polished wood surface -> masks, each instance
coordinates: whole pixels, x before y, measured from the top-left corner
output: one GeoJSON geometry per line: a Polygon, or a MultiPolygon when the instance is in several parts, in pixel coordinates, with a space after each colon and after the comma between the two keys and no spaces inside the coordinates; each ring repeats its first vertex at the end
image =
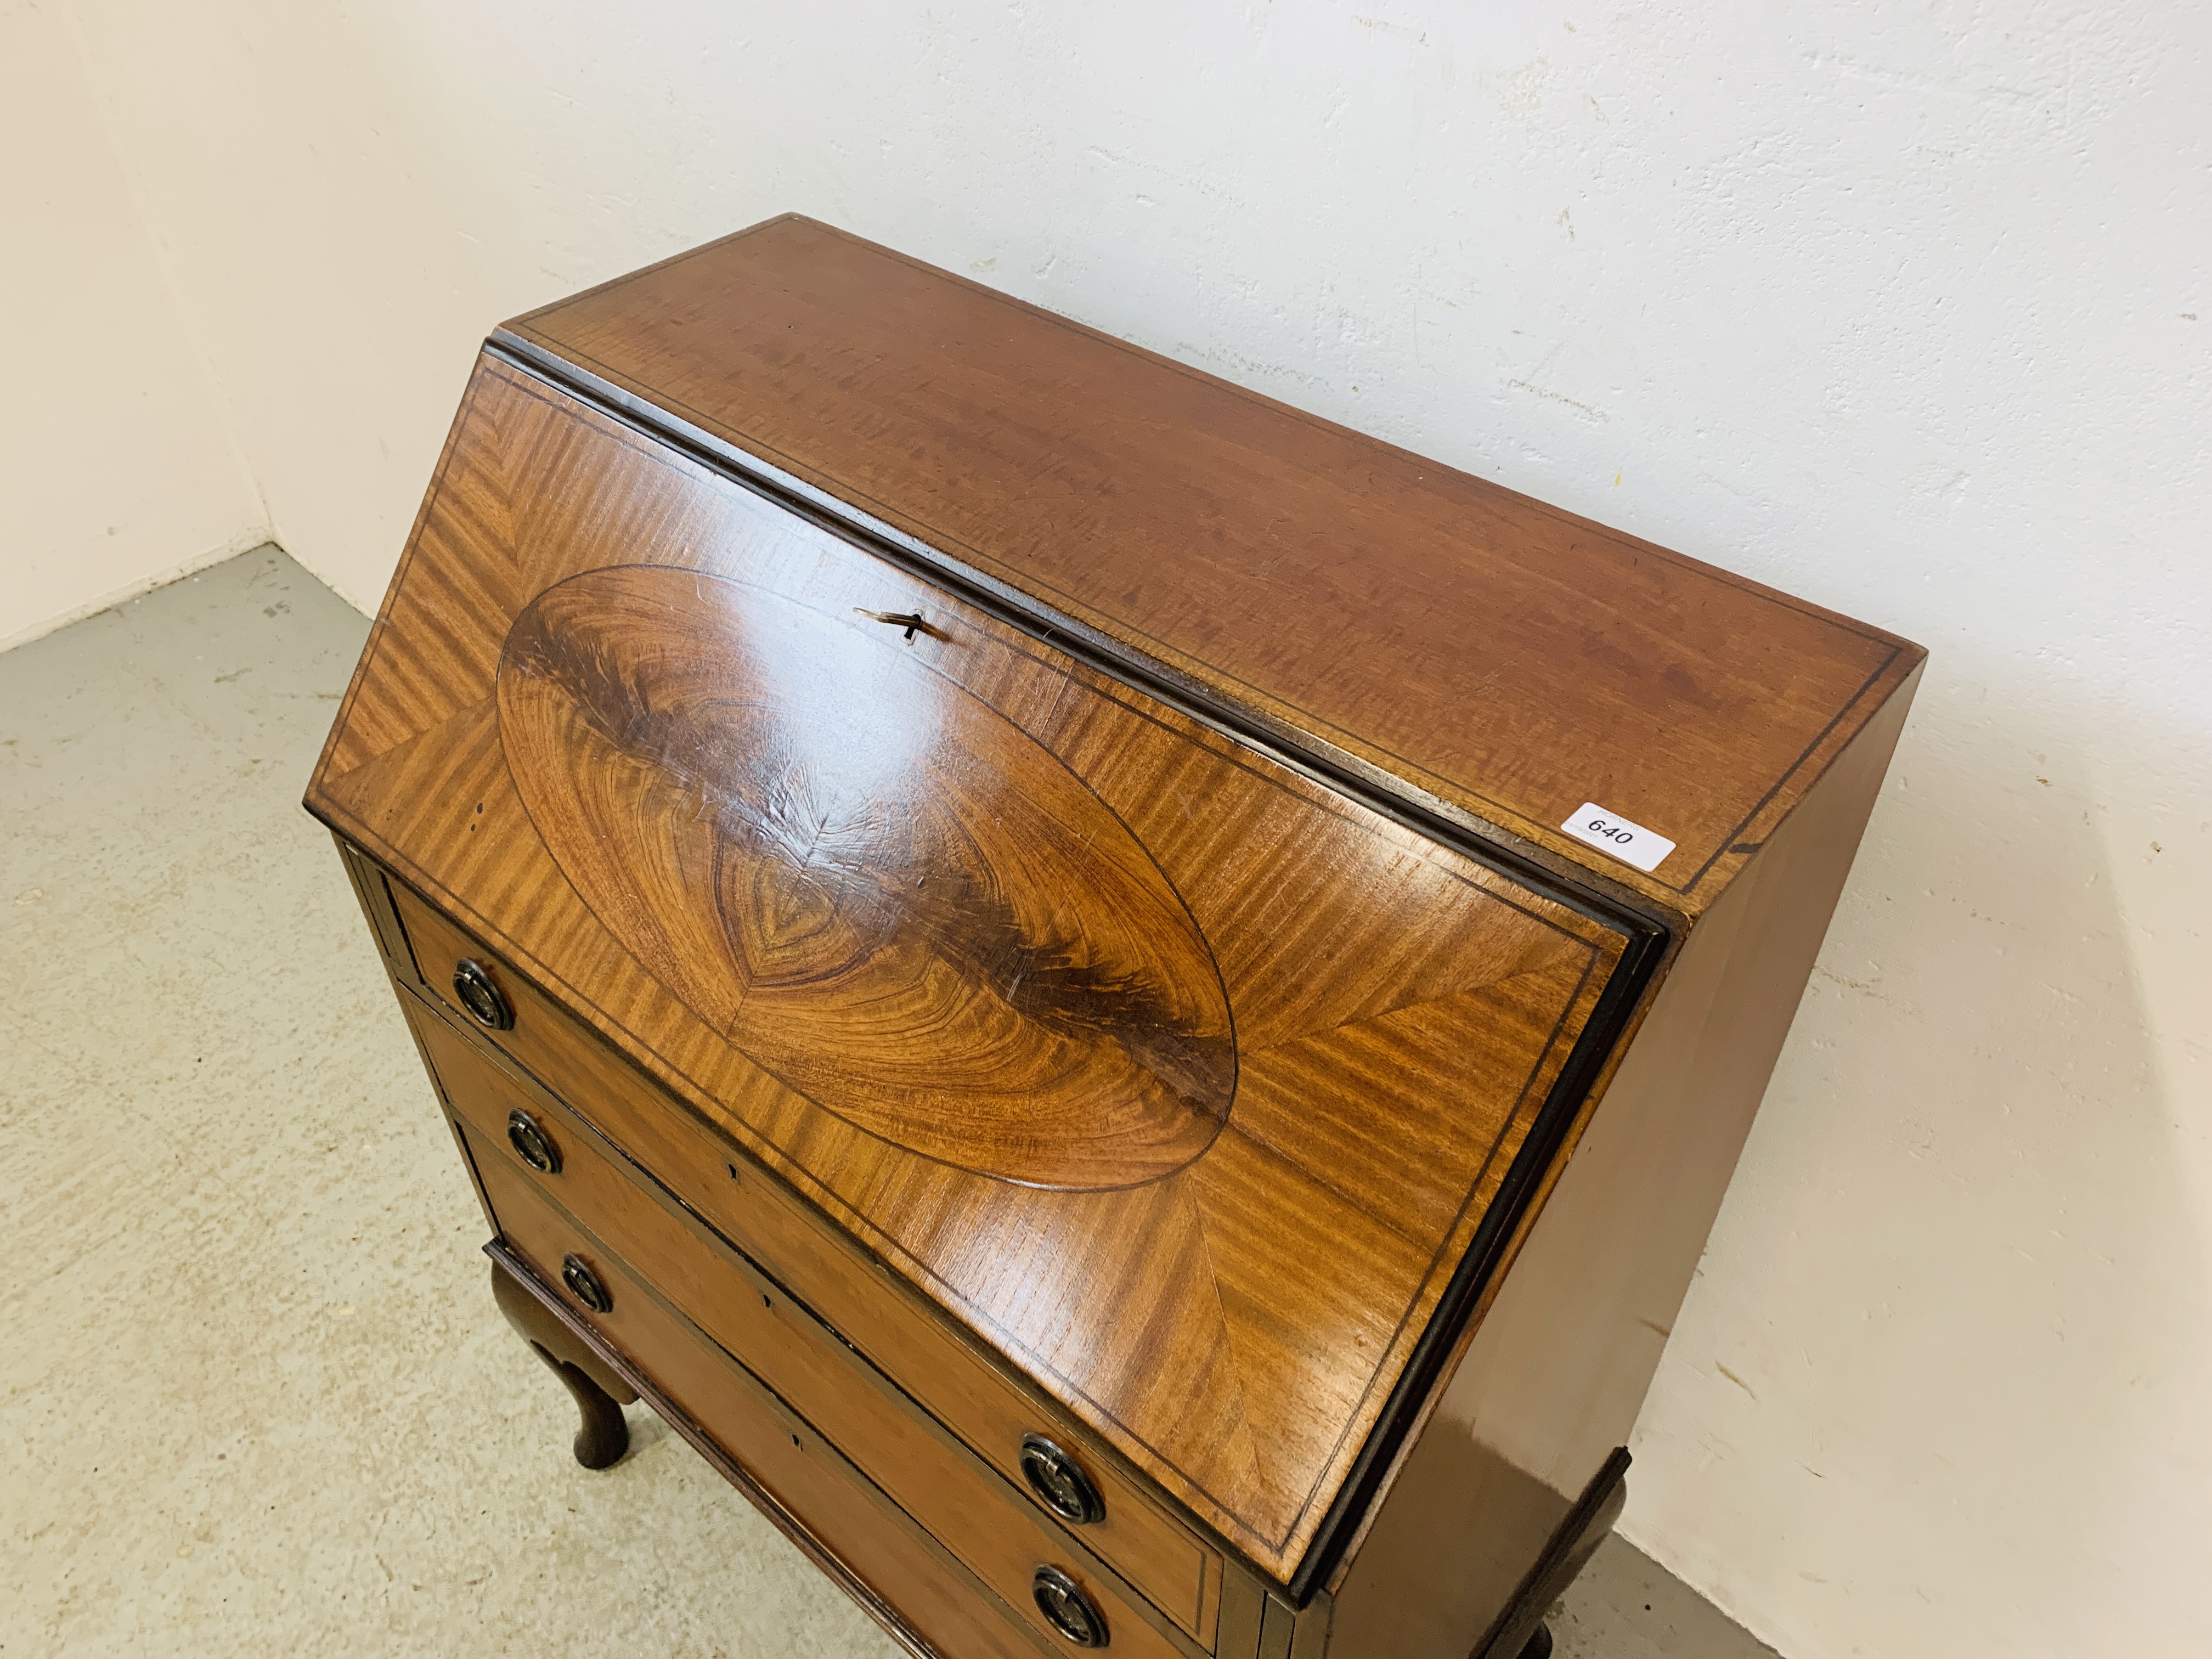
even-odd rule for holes
{"type": "Polygon", "coordinates": [[[1917,686],[1910,680],[1855,742],[1682,948],[1637,1036],[1585,1117],[1570,1158],[1418,1439],[1369,1521],[1370,1532],[1338,1574],[1340,1659],[1389,1659],[1425,1650],[1436,1629],[1465,1636],[1504,1617],[1523,1564],[1551,1542],[1581,1489],[1632,1432],[1799,1001],[1917,686]]]}
{"type": "Polygon", "coordinates": [[[814,222],[792,216],[519,319],[505,332],[866,515],[1294,728],[1606,875],[1695,913],[1718,893],[1921,653],[1896,637],[1314,417],[814,222]],[[1559,834],[1563,820],[1591,800],[1677,842],[1650,878],[1559,834]]]}
{"type": "MultiPolygon", "coordinates": [[[[556,1097],[523,1072],[507,1072],[505,1085],[520,1090],[556,1132],[576,1117],[640,1167],[875,1363],[1012,1484],[1020,1485],[1020,1443],[1032,1431],[1065,1443],[1079,1441],[1082,1428],[1060,1407],[1023,1392],[817,1213],[802,1204],[745,1153],[574,1026],[526,984],[514,986],[517,1024],[496,1041],[519,1053],[524,1068],[562,1079],[568,1098],[556,1097]]],[[[1082,1540],[1194,1633],[1212,1627],[1224,1585],[1222,1559],[1110,1459],[1085,1457],[1084,1470],[1105,1497],[1105,1517],[1083,1528],[1082,1540]]],[[[404,890],[382,901],[404,924],[401,963],[425,962],[424,988],[439,991],[455,961],[485,951],[404,890]]],[[[438,1064],[412,1000],[402,997],[428,1066],[438,1064]]],[[[459,1040],[494,1053],[492,1037],[466,1028],[459,1040]]],[[[447,1000],[453,1021],[466,1018],[457,1005],[447,1000]]]]}
{"type": "Polygon", "coordinates": [[[891,1381],[786,1291],[781,1282],[700,1227],[561,1105],[546,1100],[411,998],[408,1008],[447,1102],[475,1132],[478,1161],[494,1200],[521,1182],[579,1222],[703,1332],[811,1421],[835,1424],[841,1451],[1019,1610],[1028,1605],[1018,1591],[1040,1559],[1079,1559],[1088,1582],[1114,1583],[1089,1563],[1098,1548],[1160,1614],[1150,1615],[1113,1587],[1100,1596],[1138,1623],[1163,1614],[1210,1648],[1220,1580],[1219,1561],[1184,1534],[1178,1540],[1146,1532],[1144,1514],[1108,1512],[1116,1525],[1058,1526],[1021,1490],[908,1401],[891,1381]],[[512,1113],[535,1115],[561,1150],[557,1172],[532,1170],[504,1148],[512,1113]]]}
{"type": "Polygon", "coordinates": [[[595,915],[693,1013],[778,1076],[873,1135],[940,1161],[1012,1181],[1073,1189],[1130,1186],[1170,1175],[1206,1151],[1226,1119],[1237,1069],[1226,998],[1204,938],[1156,865],[1105,803],[1038,742],[881,629],[857,628],[784,596],[677,568],[641,565],[587,572],[550,586],[524,610],[507,637],[496,678],[500,737],[518,793],[553,859],[595,915]]]}
{"type": "Polygon", "coordinates": [[[320,811],[799,1187],[1256,1561],[1286,1577],[1316,1535],[1623,954],[1625,927],[1553,899],[1230,741],[501,364],[485,364],[311,799],[320,811]],[[847,845],[883,848],[897,880],[839,874],[847,845]],[[596,635],[556,597],[582,591],[614,607],[596,635]],[[717,703],[683,667],[704,657],[738,688],[717,703]],[[1018,1085],[996,1091],[966,1055],[982,1041],[1018,1085]],[[801,1017],[776,975],[788,965],[817,997],[801,1017]],[[864,611],[927,617],[911,641],[864,611]],[[1084,1111],[1083,1081],[1115,1080],[1084,1111]],[[780,1019],[740,1013],[757,993],[780,1019]],[[932,1090],[933,1066],[966,1090],[932,1090]]]}
{"type": "Polygon", "coordinates": [[[556,1290],[563,1257],[592,1243],[525,1188],[502,1189],[501,1203],[515,1218],[516,1236],[502,1238],[494,1255],[586,1340],[596,1340],[603,1360],[760,1505],[774,1522],[921,1659],[1048,1659],[1054,1651],[847,1462],[832,1444],[699,1335],[614,1256],[593,1251],[592,1264],[612,1291],[608,1313],[589,1314],[556,1290]]]}
{"type": "Polygon", "coordinates": [[[1628,1434],[1870,811],[1924,654],[1907,641],[1395,450],[805,220],[785,218],[521,319],[489,342],[307,801],[334,830],[495,1227],[494,1260],[918,1651],[1062,1651],[1048,1607],[1073,1596],[1156,1659],[1506,1659],[1615,1513],[1628,1434]],[[1678,843],[1647,873],[1562,830],[1586,801],[1678,843]],[[1024,1484],[1022,1446],[1048,1437],[1081,1501],[1024,1484]]]}
{"type": "MultiPolygon", "coordinates": [[[[538,1176],[501,1149],[501,1139],[482,1133],[480,1118],[504,1122],[507,1094],[491,1074],[469,1068],[466,1048],[445,1050],[454,1068],[440,1075],[451,1099],[469,1098],[472,1145],[505,1237],[542,1263],[556,1242],[584,1237],[595,1267],[614,1258],[810,1423],[833,1425],[838,1449],[1048,1640],[1056,1635],[1030,1599],[1030,1578],[1039,1565],[1050,1565],[1073,1577],[1106,1614],[1116,1650],[1166,1659],[1194,1651],[1163,1633],[1164,1610],[1180,1611],[1186,1628],[1196,1626],[1200,1583],[1137,1586],[1134,1595],[1066,1533],[899,1395],[896,1389],[841,1345],[836,1335],[740,1260],[713,1252],[579,1135],[568,1143],[573,1164],[554,1177],[538,1176]],[[527,1191],[561,1208],[556,1218],[516,1201],[527,1191]],[[592,1221],[578,1222],[572,1200],[592,1221]]],[[[1194,1632],[1210,1647],[1212,1631],[1194,1632]]]]}

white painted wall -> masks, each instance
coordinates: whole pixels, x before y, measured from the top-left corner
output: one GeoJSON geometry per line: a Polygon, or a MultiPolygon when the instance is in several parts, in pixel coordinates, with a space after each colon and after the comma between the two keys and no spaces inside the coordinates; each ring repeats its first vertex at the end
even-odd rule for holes
{"type": "Polygon", "coordinates": [[[1428,0],[1091,7],[881,0],[836,8],[679,0],[362,0],[342,9],[267,0],[75,0],[75,27],[287,546],[362,605],[381,593],[480,335],[499,318],[781,210],[801,209],[1326,414],[1917,637],[1936,653],[1887,796],[1644,1420],[1626,1531],[1796,1659],[2203,1652],[2199,1572],[2212,1542],[2212,1111],[2203,1028],[2212,852],[2212,567],[2200,502],[2212,433],[2212,9],[2179,0],[2100,8],[2044,0],[1479,8],[1428,0]]]}
{"type": "Polygon", "coordinates": [[[264,515],[226,428],[206,368],[195,351],[98,118],[82,64],[61,20],[49,7],[0,0],[0,313],[9,319],[0,405],[0,650],[268,538],[264,515]]]}

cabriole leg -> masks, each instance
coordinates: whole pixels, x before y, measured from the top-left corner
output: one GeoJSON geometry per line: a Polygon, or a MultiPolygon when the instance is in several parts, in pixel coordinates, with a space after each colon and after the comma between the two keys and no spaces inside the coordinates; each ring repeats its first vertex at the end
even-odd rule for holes
{"type": "Polygon", "coordinates": [[[629,1436],[622,1407],[637,1398],[631,1390],[502,1267],[495,1263],[490,1272],[495,1300],[511,1325],[567,1388],[580,1410],[582,1423],[572,1445],[577,1462],[587,1469],[604,1469],[618,1462],[628,1449],[629,1436]]]}

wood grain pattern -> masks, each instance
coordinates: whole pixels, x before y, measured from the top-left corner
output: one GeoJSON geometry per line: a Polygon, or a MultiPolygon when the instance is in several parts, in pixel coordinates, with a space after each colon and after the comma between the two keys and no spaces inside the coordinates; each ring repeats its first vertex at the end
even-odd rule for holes
{"type": "MultiPolygon", "coordinates": [[[[1029,1582],[1035,1567],[1048,1562],[1075,1576],[1106,1613],[1117,1650],[1167,1659],[1192,1651],[1154,1626],[1162,1616],[1130,1593],[1079,1544],[913,1407],[777,1286],[737,1257],[714,1251],[579,1136],[569,1143],[575,1165],[550,1178],[530,1172],[482,1130],[483,1119],[503,1119],[497,1073],[467,1067],[468,1049],[448,1043],[441,1053],[453,1068],[440,1073],[454,1098],[468,1100],[473,1147],[505,1237],[535,1261],[556,1261],[580,1238],[596,1266],[612,1256],[812,1425],[832,1426],[840,1451],[976,1575],[1043,1638],[1055,1635],[1030,1600],[1029,1582]],[[531,1195],[559,1210],[534,1208],[531,1195]]],[[[1138,1587],[1160,1606],[1174,1604],[1186,1628],[1197,1623],[1199,1582],[1138,1587]]]]}
{"type": "Polygon", "coordinates": [[[624,1380],[919,1659],[1054,1659],[1054,1651],[843,1458],[835,1447],[665,1306],[617,1259],[595,1251],[592,1265],[613,1292],[613,1309],[605,1316],[590,1316],[556,1290],[562,1255],[589,1239],[563,1227],[559,1214],[524,1190],[503,1194],[530,1245],[496,1242],[489,1252],[624,1380]]]}
{"type": "MultiPolygon", "coordinates": [[[[509,369],[485,366],[310,803],[874,1249],[1267,1571],[1286,1575],[1311,1541],[1621,956],[1625,934],[1229,741],[509,369]],[[975,917],[985,939],[1084,939],[1082,959],[1147,979],[1133,1012],[1074,1036],[1081,1000],[1056,993],[1049,1024],[991,994],[1048,1036],[1023,1040],[1133,1079],[1079,1159],[1064,1127],[997,1110],[930,1147],[881,1054],[848,1050],[799,1064],[743,1022],[745,908],[707,878],[705,843],[656,855],[700,888],[655,943],[624,922],[613,874],[591,872],[585,827],[544,836],[525,792],[553,775],[501,702],[501,653],[531,605],[571,579],[644,565],[689,592],[757,592],[763,628],[804,611],[784,637],[856,642],[794,652],[796,667],[888,652],[913,687],[902,704],[952,746],[888,793],[925,844],[971,838],[951,861],[1004,907],[975,917]],[[994,769],[1057,817],[1125,828],[1050,855],[1112,871],[1049,896],[1068,919],[1042,916],[1012,839],[974,850],[994,769]],[[1202,1105],[1219,1076],[1193,938],[1207,951],[1234,1034],[1234,1095],[1218,1118],[1202,1105]],[[924,613],[932,628],[908,642],[860,612],[924,613]],[[1174,916],[1170,895],[1189,921],[1133,938],[1127,914],[1174,916]],[[985,781],[957,807],[938,785],[947,774],[985,781]]],[[[933,947],[928,912],[899,910],[895,947],[867,970],[975,984],[1006,947],[967,957],[933,947]]],[[[591,692],[603,720],[645,705],[632,689],[591,692]]],[[[532,718],[589,726],[568,691],[532,718]]],[[[735,805],[723,808],[729,846],[761,844],[735,805]]],[[[619,744],[577,730],[609,768],[633,764],[619,744]]],[[[720,799],[761,796],[732,757],[720,799]]],[[[668,799],[705,805],[703,790],[665,773],[668,799]]],[[[620,815],[612,783],[596,822],[620,815]]],[[[659,807],[663,837],[684,808],[659,807]]]]}
{"type": "Polygon", "coordinates": [[[1203,938],[1156,866],[1104,804],[1037,743],[955,682],[919,665],[892,630],[825,617],[777,594],[663,566],[591,571],[550,587],[523,611],[505,641],[497,678],[500,732],[510,772],[546,848],[596,915],[687,1007],[783,1080],[874,1135],[953,1165],[1043,1187],[1107,1188],[1162,1178],[1205,1152],[1227,1116],[1237,1070],[1225,997],[1203,938]]]}
{"type": "MultiPolygon", "coordinates": [[[[532,314],[489,343],[307,798],[341,838],[427,1057],[489,1145],[469,1158],[538,1255],[580,1238],[663,1320],[662,1293],[841,1435],[975,1571],[915,1591],[989,1651],[1041,1632],[1018,1594],[1024,1538],[1066,1538],[1115,1626],[1174,1650],[1440,1659],[1519,1638],[1547,1566],[1571,1570],[1557,1522],[1631,1424],[1861,834],[1924,653],[1905,641],[1347,431],[817,224],[786,217],[532,314]],[[1041,1426],[1096,1475],[1108,1520],[1066,1528],[1018,1494],[1020,1436],[1041,1426]],[[1648,875],[1561,832],[1585,800],[1679,843],[1648,875]],[[513,1097],[586,1155],[544,1181],[499,1151],[501,1103],[513,1097]],[[516,1013],[496,1034],[465,1025],[451,981],[463,957],[482,964],[516,1013]]],[[[663,1362],[678,1395],[706,1400],[720,1352],[691,1341],[663,1362]]],[[[854,1534],[894,1559],[918,1535],[901,1514],[854,1534]]]]}
{"type": "MultiPolygon", "coordinates": [[[[519,1091],[567,1146],[593,1134],[655,1175],[659,1182],[889,1375],[1011,1484],[1020,1485],[1019,1443],[1032,1431],[1080,1445],[1083,1430],[1057,1406],[1026,1395],[981,1354],[916,1304],[843,1234],[794,1199],[741,1151],[571,1025],[526,986],[516,986],[517,1044],[531,1067],[556,1076],[591,1115],[587,1121],[523,1072],[509,1072],[512,1059],[475,1029],[437,1022],[405,991],[401,1000],[434,1075],[495,1073],[494,1085],[448,1092],[449,1103],[464,1113],[506,1091],[519,1091]],[[453,1058],[454,1043],[480,1052],[476,1066],[453,1058]]],[[[1139,1480],[1095,1453],[1082,1461],[1107,1501],[1105,1519],[1082,1529],[1082,1540],[1195,1636],[1213,1628],[1224,1579],[1222,1557],[1163,1510],[1139,1480]]],[[[439,963],[481,950],[409,898],[402,900],[418,952],[439,963]]],[[[495,1140],[501,1121],[495,1116],[476,1125],[495,1140]]]]}
{"type": "Polygon", "coordinates": [[[526,316],[504,331],[881,524],[1023,592],[1215,690],[1613,878],[1694,914],[1712,898],[1922,652],[1892,635],[1293,410],[818,223],[788,216],[526,316]],[[1559,834],[1562,820],[1591,799],[1680,843],[1650,878],[1559,834]]]}
{"type": "Polygon", "coordinates": [[[1500,1287],[1389,1492],[1370,1517],[1370,1534],[1338,1577],[1339,1651],[1345,1659],[1388,1659],[1433,1648],[1462,1654],[1504,1612],[1522,1567],[1534,1561],[1612,1448],[1629,1439],[1808,979],[1917,687],[1910,680],[1851,745],[1686,943],[1500,1287]]]}

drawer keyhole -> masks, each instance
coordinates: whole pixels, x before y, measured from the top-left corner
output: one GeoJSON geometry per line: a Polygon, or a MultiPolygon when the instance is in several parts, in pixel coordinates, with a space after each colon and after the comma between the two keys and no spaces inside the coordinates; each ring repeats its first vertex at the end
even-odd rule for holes
{"type": "Polygon", "coordinates": [[[563,1164],[558,1147],[536,1119],[529,1113],[519,1109],[511,1111],[507,1121],[507,1136],[515,1151],[526,1164],[544,1175],[559,1175],[563,1164]]]}
{"type": "Polygon", "coordinates": [[[488,1030],[503,1031],[513,1029],[515,1022],[512,1006],[486,967],[473,959],[464,958],[458,962],[452,977],[455,996],[471,1017],[488,1030]]]}
{"type": "Polygon", "coordinates": [[[856,614],[877,622],[902,628],[904,640],[910,644],[918,631],[937,637],[937,632],[920,613],[893,613],[854,607],[856,614]]]}
{"type": "Polygon", "coordinates": [[[1022,1441],[1019,1460],[1022,1471],[1032,1490],[1053,1513],[1072,1524],[1094,1524],[1104,1520],[1105,1504],[1095,1485],[1069,1454],[1044,1436],[1030,1432],[1022,1441]]]}
{"type": "Polygon", "coordinates": [[[1110,1637],[1103,1616],[1080,1586],[1066,1572],[1051,1565],[1039,1565],[1033,1575],[1033,1596],[1036,1605],[1054,1627],[1073,1645],[1083,1648],[1105,1648],[1110,1637]]]}
{"type": "Polygon", "coordinates": [[[580,1303],[590,1310],[604,1315],[611,1311],[611,1297],[603,1283],[587,1263],[573,1253],[564,1257],[562,1273],[562,1281],[580,1303]]]}

